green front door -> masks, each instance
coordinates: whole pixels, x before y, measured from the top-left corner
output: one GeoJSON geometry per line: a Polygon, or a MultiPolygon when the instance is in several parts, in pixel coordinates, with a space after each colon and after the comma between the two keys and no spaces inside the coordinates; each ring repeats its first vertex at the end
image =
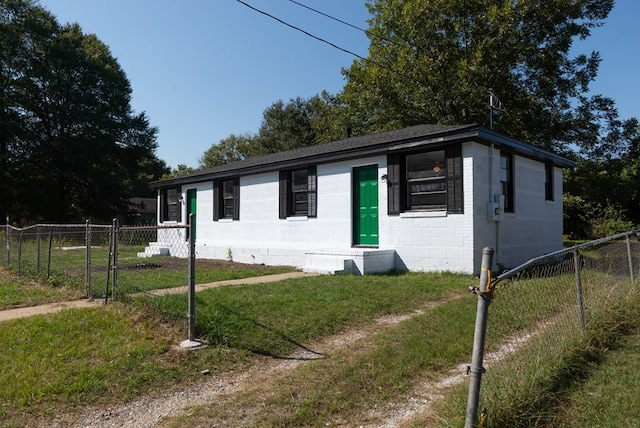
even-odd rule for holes
{"type": "MultiPolygon", "coordinates": [[[[187,224],[189,224],[189,219],[190,214],[193,214],[193,219],[194,223],[193,228],[193,235],[194,233],[193,239],[196,239],[196,211],[197,206],[196,199],[196,189],[187,189],[187,224]]],[[[187,231],[187,238],[189,235],[187,231]]]]}
{"type": "Polygon", "coordinates": [[[378,245],[379,241],[378,228],[378,180],[377,176],[378,170],[376,165],[369,167],[359,168],[354,170],[354,240],[356,245],[378,245]]]}

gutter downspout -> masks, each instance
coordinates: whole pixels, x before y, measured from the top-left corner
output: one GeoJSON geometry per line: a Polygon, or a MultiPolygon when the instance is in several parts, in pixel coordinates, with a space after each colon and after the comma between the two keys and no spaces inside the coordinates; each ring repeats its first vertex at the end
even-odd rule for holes
{"type": "Polygon", "coordinates": [[[488,198],[488,202],[491,203],[493,202],[493,193],[492,189],[493,183],[493,170],[494,154],[493,156],[494,150],[494,143],[491,143],[489,147],[489,175],[488,198]]]}
{"type": "MultiPolygon", "coordinates": [[[[493,205],[497,202],[501,211],[502,209],[502,204],[500,204],[500,195],[495,195],[493,190],[494,182],[495,182],[494,178],[495,144],[491,143],[489,147],[489,182],[488,191],[489,203],[493,205]],[[496,196],[498,200],[496,201],[496,196]]],[[[495,264],[500,263],[501,259],[500,246],[500,218],[502,214],[502,210],[499,215],[493,218],[494,225],[495,237],[495,242],[494,246],[495,252],[495,264]]]]}

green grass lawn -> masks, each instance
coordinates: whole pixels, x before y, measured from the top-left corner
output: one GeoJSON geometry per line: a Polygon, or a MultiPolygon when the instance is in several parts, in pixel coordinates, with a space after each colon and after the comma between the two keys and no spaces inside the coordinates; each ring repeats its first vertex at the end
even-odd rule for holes
{"type": "MultiPolygon", "coordinates": [[[[123,297],[121,301],[100,308],[67,310],[63,312],[2,323],[0,330],[0,392],[0,426],[24,426],[29,421],[63,414],[74,415],[87,406],[115,406],[142,394],[156,394],[198,381],[204,368],[214,374],[243,371],[263,358],[280,358],[334,334],[369,325],[383,315],[413,313],[413,317],[376,333],[357,349],[348,347],[289,373],[273,385],[270,395],[248,390],[240,394],[238,403],[214,403],[196,412],[197,416],[183,416],[172,421],[173,426],[206,424],[208,419],[232,417],[239,403],[261,402],[264,406],[257,423],[263,426],[325,425],[339,420],[354,426],[365,411],[408,393],[417,380],[447,375],[452,367],[470,359],[477,298],[466,290],[477,283],[476,277],[446,273],[410,273],[393,275],[304,277],[275,283],[223,287],[201,291],[196,296],[196,335],[210,346],[192,353],[175,346],[187,337],[187,295],[123,297]],[[416,316],[415,311],[438,301],[439,305],[416,316]]],[[[496,304],[520,312],[518,300],[528,301],[543,292],[557,291],[557,285],[545,281],[520,283],[521,293],[513,294],[499,289],[491,310],[501,325],[494,325],[487,345],[494,346],[517,330],[525,331],[541,322],[538,315],[526,314],[515,317],[497,310],[496,304]]],[[[536,402],[554,404],[549,413],[580,421],[572,412],[580,412],[580,406],[603,406],[610,390],[588,386],[584,394],[570,395],[588,385],[589,377],[578,376],[558,383],[563,388],[535,390],[536,402]],[[603,400],[601,404],[592,404],[591,397],[603,400]],[[546,402],[540,394],[552,394],[546,402]]],[[[229,264],[197,267],[197,283],[291,270],[229,264]]],[[[170,262],[158,259],[159,268],[131,269],[125,279],[133,284],[170,286],[182,274],[169,271],[170,262]]],[[[65,288],[27,282],[6,274],[7,281],[0,283],[0,296],[14,296],[13,302],[21,302],[40,288],[49,294],[65,288]]],[[[616,316],[605,317],[588,340],[589,352],[617,343],[609,334],[625,335],[616,316]]],[[[455,426],[464,416],[465,391],[458,388],[451,408],[443,407],[440,416],[455,426]]],[[[557,299],[543,300],[538,305],[542,315],[557,318],[576,311],[557,299]]],[[[637,305],[623,308],[624,325],[638,324],[637,305]]],[[[601,361],[624,364],[624,358],[614,359],[616,348],[601,361]]],[[[609,388],[630,388],[625,377],[609,388]]],[[[591,357],[589,373],[596,373],[596,359],[591,357]]],[[[619,397],[631,409],[637,402],[619,397]]],[[[550,370],[550,377],[568,374],[550,370]]],[[[436,418],[422,424],[429,426],[436,418]]]]}
{"type": "MultiPolygon", "coordinates": [[[[13,263],[9,270],[0,266],[0,309],[18,306],[32,306],[51,302],[76,299],[86,297],[88,287],[85,281],[85,249],[64,250],[53,249],[51,253],[56,254],[56,260],[48,269],[45,261],[38,270],[37,265],[26,260],[22,262],[21,276],[17,275],[17,266],[13,263]],[[46,276],[48,270],[50,275],[46,276]]],[[[188,259],[172,257],[155,257],[151,259],[137,258],[135,249],[129,248],[121,252],[118,264],[118,293],[121,298],[127,294],[151,290],[184,286],[188,285],[188,259]]],[[[196,283],[199,284],[295,271],[294,267],[256,265],[199,259],[196,263],[196,283]]],[[[92,297],[103,297],[107,289],[107,271],[111,275],[113,271],[108,271],[104,249],[95,250],[104,260],[94,255],[92,259],[90,293],[92,297]]],[[[109,276],[108,294],[112,293],[112,277],[109,276]]]]}
{"type": "Polygon", "coordinates": [[[44,284],[30,278],[20,277],[14,274],[7,272],[0,267],[0,310],[17,307],[30,306],[68,300],[72,300],[80,298],[85,295],[84,290],[78,287],[58,286],[54,286],[52,283],[44,284]]]}
{"type": "Polygon", "coordinates": [[[633,334],[625,338],[606,353],[601,364],[591,367],[590,374],[584,382],[565,397],[559,416],[553,425],[568,428],[589,427],[593,428],[624,427],[640,427],[639,411],[640,407],[640,372],[638,368],[640,364],[640,329],[636,329],[633,334]]]}
{"type": "MultiPolygon", "coordinates": [[[[275,284],[257,284],[249,286],[225,287],[202,291],[196,297],[196,328],[198,336],[212,344],[252,351],[259,354],[274,355],[286,354],[295,348],[298,342],[313,341],[349,327],[361,325],[381,315],[407,312],[422,305],[427,301],[438,300],[453,293],[465,292],[465,286],[474,279],[466,275],[436,274],[405,274],[392,276],[314,276],[285,281],[275,284]]],[[[160,297],[142,297],[148,306],[165,318],[175,320],[184,319],[187,309],[187,302],[183,295],[169,295],[160,297]]]]}
{"type": "Polygon", "coordinates": [[[187,337],[186,295],[136,298],[128,303],[116,303],[103,308],[75,310],[3,323],[0,333],[0,368],[0,391],[11,391],[0,398],[0,425],[22,425],[29,417],[73,411],[87,405],[103,405],[120,402],[139,394],[151,393],[195,380],[204,367],[214,373],[241,369],[264,355],[283,355],[306,343],[317,342],[328,335],[369,322],[380,315],[410,312],[428,302],[466,293],[466,288],[476,280],[469,276],[445,274],[408,274],[370,277],[338,276],[310,277],[270,284],[225,287],[199,292],[196,300],[198,337],[209,341],[209,347],[194,353],[176,350],[176,345],[187,337]]]}
{"type": "MultiPolygon", "coordinates": [[[[172,257],[155,257],[151,260],[134,257],[132,258],[119,258],[118,285],[118,291],[122,294],[128,294],[151,290],[178,287],[188,285],[188,259],[184,259],[172,257]]],[[[295,268],[287,266],[271,266],[236,263],[201,259],[196,259],[195,282],[199,284],[289,272],[295,271],[295,268]]]]}

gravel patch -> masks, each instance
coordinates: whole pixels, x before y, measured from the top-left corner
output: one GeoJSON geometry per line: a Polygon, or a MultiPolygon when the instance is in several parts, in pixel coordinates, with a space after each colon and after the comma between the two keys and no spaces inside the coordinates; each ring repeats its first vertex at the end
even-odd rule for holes
{"type": "MultiPolygon", "coordinates": [[[[159,397],[143,397],[138,400],[118,407],[102,409],[88,409],[75,420],[46,421],[42,426],[62,428],[100,427],[144,428],[157,427],[166,419],[184,414],[192,407],[233,399],[233,394],[271,384],[279,376],[313,360],[322,359],[337,351],[367,339],[384,328],[389,328],[403,321],[420,314],[444,302],[428,303],[423,310],[415,311],[409,314],[384,316],[369,325],[331,336],[320,343],[305,347],[283,358],[266,358],[247,371],[240,373],[232,373],[213,377],[184,389],[169,392],[159,397]]],[[[236,422],[237,426],[250,425],[255,414],[251,409],[246,409],[236,422]]],[[[387,409],[390,417],[399,411],[406,412],[410,410],[398,405],[397,410],[387,409]]]]}

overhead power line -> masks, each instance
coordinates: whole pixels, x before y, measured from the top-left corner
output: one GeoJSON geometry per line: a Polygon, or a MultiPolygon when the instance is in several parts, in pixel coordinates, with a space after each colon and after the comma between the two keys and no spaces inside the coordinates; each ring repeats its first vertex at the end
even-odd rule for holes
{"type": "MultiPolygon", "coordinates": [[[[405,79],[412,81],[420,86],[422,86],[418,81],[382,64],[368,58],[362,56],[352,51],[337,45],[323,38],[314,35],[305,30],[304,30],[277,17],[255,7],[242,0],[235,0],[239,3],[257,12],[277,21],[278,22],[284,25],[302,33],[314,39],[327,44],[334,48],[351,55],[361,60],[372,64],[380,68],[391,72],[405,79]]],[[[300,4],[295,2],[293,3],[300,4]]]]}
{"type": "Polygon", "coordinates": [[[290,2],[307,9],[326,17],[335,21],[341,23],[350,27],[361,31],[365,33],[366,35],[366,30],[350,23],[337,18],[318,10],[311,7],[303,4],[294,0],[289,0],[290,2]]]}
{"type": "MultiPolygon", "coordinates": [[[[289,0],[290,2],[319,14],[342,24],[358,30],[368,35],[367,30],[345,21],[323,12],[306,5],[294,0],[289,0]]],[[[392,39],[393,38],[383,37],[385,40],[399,47],[410,47],[411,43],[402,37],[396,34],[396,36],[406,44],[399,43],[392,39]]]]}
{"type": "Polygon", "coordinates": [[[327,44],[339,50],[354,56],[362,60],[366,60],[365,58],[350,50],[343,48],[327,40],[320,37],[314,35],[298,27],[288,23],[277,17],[259,9],[241,0],[236,0],[237,2],[242,4],[247,7],[259,13],[269,17],[275,20],[284,25],[303,33],[308,36],[322,42],[327,44]]]}

